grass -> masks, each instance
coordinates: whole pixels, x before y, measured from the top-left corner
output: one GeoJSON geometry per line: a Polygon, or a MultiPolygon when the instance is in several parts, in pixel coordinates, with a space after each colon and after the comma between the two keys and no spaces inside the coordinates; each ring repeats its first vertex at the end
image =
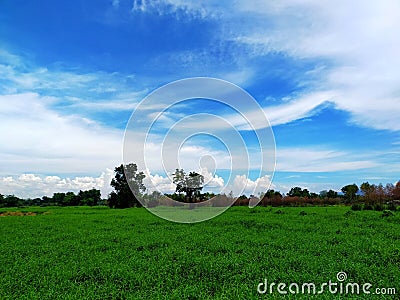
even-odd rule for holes
{"type": "MultiPolygon", "coordinates": [[[[266,279],[270,282],[298,283],[313,282],[317,285],[331,280],[337,283],[336,274],[341,271],[346,272],[348,278],[346,282],[363,283],[368,282],[372,284],[371,292],[377,287],[394,287],[400,294],[400,214],[396,213],[392,216],[382,217],[382,212],[370,211],[352,211],[347,207],[286,207],[276,208],[260,207],[253,209],[245,207],[233,207],[221,215],[211,220],[195,224],[181,224],[165,221],[142,209],[113,210],[103,207],[29,208],[20,210],[23,214],[9,215],[14,209],[0,209],[0,251],[0,299],[257,299],[261,298],[278,299],[293,298],[311,299],[312,295],[291,295],[281,296],[277,293],[261,295],[257,293],[257,285],[266,279]]],[[[389,295],[383,296],[341,296],[347,299],[390,299],[389,295]]],[[[315,299],[338,299],[338,295],[326,292],[321,295],[314,295],[315,299]]]]}

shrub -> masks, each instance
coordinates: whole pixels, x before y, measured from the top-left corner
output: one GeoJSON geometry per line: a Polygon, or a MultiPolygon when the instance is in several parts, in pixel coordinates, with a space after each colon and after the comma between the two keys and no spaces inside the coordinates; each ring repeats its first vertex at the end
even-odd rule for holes
{"type": "Polygon", "coordinates": [[[394,213],[390,210],[384,210],[381,216],[382,217],[390,217],[394,215],[394,213]]]}
{"type": "Polygon", "coordinates": [[[362,210],[362,205],[358,203],[354,203],[351,207],[351,210],[355,211],[359,211],[362,210]]]}
{"type": "Polygon", "coordinates": [[[363,210],[372,210],[375,208],[373,206],[369,204],[365,204],[363,210]]]}
{"type": "Polygon", "coordinates": [[[388,210],[392,211],[396,211],[397,209],[396,205],[392,202],[390,203],[389,204],[387,208],[388,210]]]}

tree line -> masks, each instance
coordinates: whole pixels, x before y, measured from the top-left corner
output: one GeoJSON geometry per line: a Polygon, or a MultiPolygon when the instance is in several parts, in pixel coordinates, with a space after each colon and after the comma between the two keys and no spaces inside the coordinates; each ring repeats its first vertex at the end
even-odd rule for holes
{"type": "Polygon", "coordinates": [[[341,193],[331,190],[324,190],[318,193],[311,192],[298,186],[291,188],[287,194],[283,194],[278,191],[271,189],[257,196],[253,195],[248,196],[243,195],[234,199],[232,193],[219,195],[209,192],[201,193],[204,186],[204,177],[196,172],[187,173],[182,169],[176,169],[173,175],[173,182],[176,186],[175,192],[171,194],[162,194],[158,192],[146,193],[146,188],[143,182],[145,174],[139,171],[136,164],[118,165],[114,170],[114,177],[110,184],[113,190],[106,199],[101,199],[100,190],[95,189],[80,191],[76,194],[72,192],[62,193],[54,193],[52,197],[43,196],[42,198],[28,199],[22,199],[12,195],[4,196],[0,194],[0,207],[37,206],[85,206],[106,205],[112,208],[120,208],[141,207],[143,202],[146,207],[154,207],[160,205],[171,205],[169,201],[165,201],[166,197],[177,201],[172,205],[184,205],[184,203],[202,203],[213,198],[212,206],[225,206],[233,202],[233,206],[247,206],[251,198],[258,198],[260,206],[293,206],[316,205],[336,205],[340,204],[351,205],[353,210],[370,209],[380,210],[387,209],[395,210],[400,203],[400,181],[395,184],[377,185],[364,182],[359,187],[355,184],[344,185],[341,189],[341,193]]]}
{"type": "Polygon", "coordinates": [[[18,197],[14,195],[5,195],[0,194],[0,207],[10,207],[33,206],[89,206],[106,205],[106,200],[101,200],[101,194],[100,190],[94,188],[89,190],[84,191],[80,190],[76,195],[74,192],[58,193],[54,193],[52,197],[44,196],[41,198],[27,199],[23,199],[18,197]]]}
{"type": "Polygon", "coordinates": [[[173,205],[182,205],[185,203],[201,203],[213,198],[212,206],[224,206],[233,202],[233,206],[247,206],[251,198],[258,198],[260,206],[293,206],[316,205],[352,205],[352,209],[371,209],[382,210],[387,208],[394,209],[400,204],[400,181],[395,184],[388,183],[385,187],[381,184],[377,185],[366,182],[362,183],[359,188],[356,184],[351,184],[343,186],[340,193],[331,189],[320,191],[318,194],[299,187],[292,187],[287,194],[283,194],[278,191],[273,190],[269,190],[262,194],[257,196],[251,195],[248,197],[243,195],[234,199],[232,193],[219,195],[210,192],[202,193],[204,182],[204,177],[196,172],[187,173],[182,169],[176,169],[173,174],[173,182],[176,186],[175,192],[171,194],[162,194],[158,192],[154,192],[150,194],[145,194],[146,189],[142,182],[145,177],[144,172],[139,172],[135,164],[130,164],[125,166],[121,165],[115,168],[115,176],[111,183],[114,189],[107,201],[108,205],[113,208],[140,207],[143,202],[146,207],[153,207],[159,205],[171,205],[171,201],[165,201],[165,196],[176,201],[173,205]],[[140,201],[135,197],[140,197],[140,201]],[[135,191],[134,195],[131,190],[135,191]]]}

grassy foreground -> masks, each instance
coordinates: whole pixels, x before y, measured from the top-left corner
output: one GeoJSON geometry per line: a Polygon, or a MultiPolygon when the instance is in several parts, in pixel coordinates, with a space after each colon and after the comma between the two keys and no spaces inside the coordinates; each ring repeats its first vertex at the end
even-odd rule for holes
{"type": "Polygon", "coordinates": [[[0,209],[0,236],[0,299],[263,299],[299,298],[332,299],[398,299],[400,292],[400,213],[387,217],[382,217],[382,212],[370,211],[350,212],[348,207],[316,207],[276,208],[260,207],[253,209],[245,207],[234,207],[216,218],[198,224],[177,224],[160,219],[143,209],[112,210],[104,207],[31,208],[19,210],[37,215],[11,216],[4,212],[18,209],[0,209]],[[333,295],[326,290],[320,295],[302,294],[281,296],[277,291],[260,295],[257,291],[258,284],[264,281],[287,284],[312,282],[318,285],[329,281],[338,282],[336,274],[342,271],[349,277],[343,282],[372,283],[371,294],[378,288],[396,288],[397,296],[361,295],[333,295]]]}

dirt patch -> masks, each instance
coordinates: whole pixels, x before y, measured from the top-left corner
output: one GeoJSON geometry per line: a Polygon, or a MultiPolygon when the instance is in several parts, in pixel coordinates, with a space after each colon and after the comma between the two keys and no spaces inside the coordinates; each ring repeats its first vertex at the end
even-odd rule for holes
{"type": "Polygon", "coordinates": [[[39,214],[49,214],[49,212],[30,212],[12,211],[8,211],[6,212],[2,212],[0,213],[0,217],[9,216],[35,216],[39,214]]]}

